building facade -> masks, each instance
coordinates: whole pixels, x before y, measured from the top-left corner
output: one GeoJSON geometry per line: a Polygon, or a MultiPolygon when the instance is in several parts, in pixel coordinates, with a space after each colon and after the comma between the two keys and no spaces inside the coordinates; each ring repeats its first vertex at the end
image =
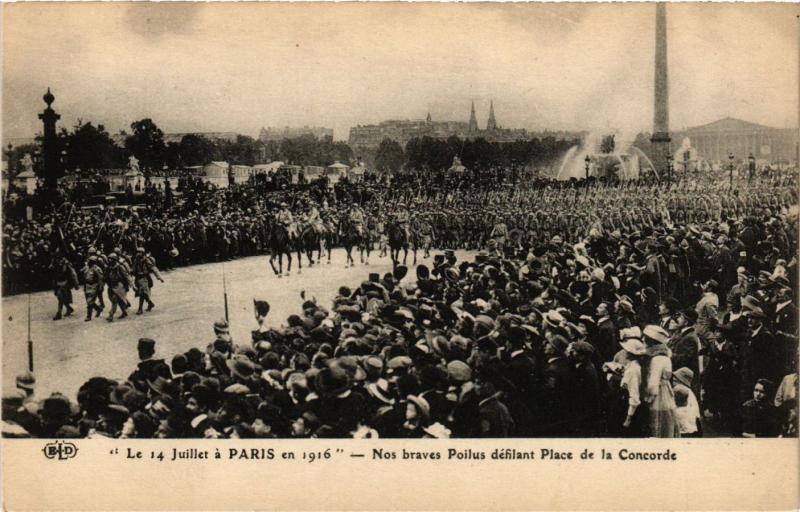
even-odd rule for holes
{"type": "Polygon", "coordinates": [[[757,159],[772,162],[794,162],[796,156],[797,130],[789,128],[785,129],[769,127],[733,118],[726,118],[704,125],[687,129],[679,135],[689,138],[692,147],[696,149],[699,156],[709,161],[727,161],[730,154],[733,154],[736,160],[742,160],[752,153],[757,159]]]}
{"type": "Polygon", "coordinates": [[[261,128],[258,139],[262,142],[279,141],[289,138],[294,138],[306,135],[311,135],[318,139],[322,139],[328,137],[333,138],[333,129],[330,128],[305,126],[296,128],[290,127],[285,127],[281,128],[273,127],[261,128]]]}

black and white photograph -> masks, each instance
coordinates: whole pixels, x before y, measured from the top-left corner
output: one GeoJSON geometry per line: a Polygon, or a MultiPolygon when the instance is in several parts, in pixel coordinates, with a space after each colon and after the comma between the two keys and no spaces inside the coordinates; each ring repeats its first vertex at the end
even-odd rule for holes
{"type": "Polygon", "coordinates": [[[796,4],[614,3],[577,4],[57,3],[3,4],[2,147],[2,436],[7,439],[196,439],[194,446],[218,439],[434,439],[427,447],[451,439],[544,438],[798,438],[798,161],[800,157],[800,11],[796,4]]]}

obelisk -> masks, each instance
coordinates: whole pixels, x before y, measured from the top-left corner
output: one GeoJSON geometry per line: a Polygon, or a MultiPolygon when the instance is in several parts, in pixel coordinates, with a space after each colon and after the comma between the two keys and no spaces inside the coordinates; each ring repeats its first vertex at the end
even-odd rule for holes
{"type": "Polygon", "coordinates": [[[660,176],[665,176],[667,167],[667,157],[670,153],[669,116],[668,72],[667,53],[667,34],[666,3],[660,2],[656,4],[656,26],[654,100],[654,116],[653,131],[651,139],[651,153],[653,163],[660,176]]]}

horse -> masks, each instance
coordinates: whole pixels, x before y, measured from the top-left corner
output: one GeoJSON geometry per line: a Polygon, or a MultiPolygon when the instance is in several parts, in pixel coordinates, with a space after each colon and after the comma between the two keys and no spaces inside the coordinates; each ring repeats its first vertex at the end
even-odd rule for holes
{"type": "Polygon", "coordinates": [[[408,253],[409,244],[406,232],[403,228],[397,221],[393,221],[388,226],[388,233],[390,252],[390,254],[392,261],[394,267],[399,263],[399,253],[402,248],[404,252],[403,264],[405,264],[408,253]]]}
{"type": "MultiPolygon", "coordinates": [[[[346,253],[346,261],[345,268],[347,268],[354,265],[354,260],[351,253],[353,248],[357,246],[360,248],[362,243],[363,237],[358,231],[357,227],[348,219],[344,219],[340,226],[341,242],[345,249],[346,253]]],[[[360,261],[364,262],[363,257],[360,261]]]]}
{"type": "Polygon", "coordinates": [[[321,263],[322,257],[321,239],[323,239],[311,223],[305,223],[300,230],[300,235],[297,240],[298,250],[301,250],[305,252],[309,262],[309,266],[314,265],[313,252],[316,248],[317,252],[317,261],[321,263]]]}
{"type": "Polygon", "coordinates": [[[359,245],[360,256],[362,264],[369,265],[369,258],[375,238],[375,227],[374,222],[370,221],[363,229],[363,233],[359,245]],[[363,256],[366,251],[366,258],[363,256]]]}
{"type": "Polygon", "coordinates": [[[274,272],[279,278],[282,277],[282,261],[284,253],[287,257],[288,265],[286,275],[290,275],[291,269],[292,257],[291,253],[292,249],[289,234],[286,227],[277,223],[273,223],[270,232],[269,240],[270,254],[269,262],[274,272]],[[276,254],[278,258],[278,268],[275,268],[274,261],[276,254]]]}
{"type": "Polygon", "coordinates": [[[338,234],[337,236],[338,226],[334,220],[324,223],[324,229],[321,237],[324,242],[325,248],[327,255],[327,264],[331,263],[332,248],[338,243],[338,234]]]}

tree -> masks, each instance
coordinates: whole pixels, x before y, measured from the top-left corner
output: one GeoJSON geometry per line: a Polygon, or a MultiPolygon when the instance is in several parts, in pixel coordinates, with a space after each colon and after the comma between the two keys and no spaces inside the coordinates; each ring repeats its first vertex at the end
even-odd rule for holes
{"type": "Polygon", "coordinates": [[[149,177],[151,171],[159,169],[163,166],[165,159],[166,146],[164,142],[164,134],[151,119],[147,118],[135,122],[131,124],[131,129],[133,133],[126,138],[125,143],[126,149],[137,158],[146,177],[149,177]]]}
{"type": "Polygon", "coordinates": [[[79,169],[86,171],[123,167],[125,160],[124,151],[113,140],[102,124],[95,126],[90,122],[84,123],[80,118],[70,133],[63,129],[59,135],[61,146],[65,152],[65,168],[72,171],[79,169]]]}
{"type": "Polygon", "coordinates": [[[183,136],[179,144],[178,152],[182,165],[191,166],[205,165],[211,161],[220,159],[220,152],[216,144],[211,140],[203,136],[194,134],[188,134],[183,136]]]}
{"type": "Polygon", "coordinates": [[[251,137],[242,135],[238,135],[234,141],[224,141],[219,143],[220,155],[223,160],[232,164],[247,165],[255,165],[261,158],[261,154],[260,143],[251,137]]]}
{"type": "Polygon", "coordinates": [[[375,168],[381,170],[388,170],[392,172],[396,172],[402,167],[405,162],[405,155],[401,146],[397,141],[391,139],[385,138],[380,143],[375,156],[375,168]]]}

